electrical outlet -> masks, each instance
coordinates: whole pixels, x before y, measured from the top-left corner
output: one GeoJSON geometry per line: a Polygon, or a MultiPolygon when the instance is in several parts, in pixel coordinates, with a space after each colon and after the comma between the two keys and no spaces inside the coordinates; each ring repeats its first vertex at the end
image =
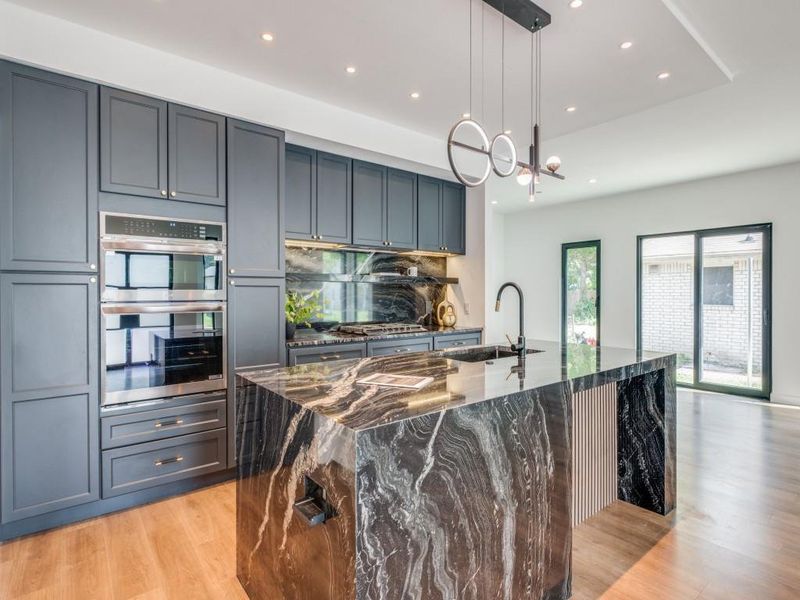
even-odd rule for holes
{"type": "Polygon", "coordinates": [[[465,315],[469,315],[470,313],[470,303],[466,302],[465,302],[463,306],[465,315]]]}

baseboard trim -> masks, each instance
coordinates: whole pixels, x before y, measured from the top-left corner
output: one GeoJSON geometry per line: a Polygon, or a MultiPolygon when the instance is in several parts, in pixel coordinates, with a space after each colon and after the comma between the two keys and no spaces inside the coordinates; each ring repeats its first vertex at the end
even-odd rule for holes
{"type": "Polygon", "coordinates": [[[195,478],[105,499],[101,499],[90,503],[5,524],[0,526],[0,542],[27,535],[41,532],[66,525],[143,505],[233,479],[236,474],[236,469],[230,469],[195,478]]]}
{"type": "Polygon", "coordinates": [[[787,394],[780,394],[772,393],[770,399],[773,404],[782,404],[800,407],[800,396],[791,395],[787,394]]]}

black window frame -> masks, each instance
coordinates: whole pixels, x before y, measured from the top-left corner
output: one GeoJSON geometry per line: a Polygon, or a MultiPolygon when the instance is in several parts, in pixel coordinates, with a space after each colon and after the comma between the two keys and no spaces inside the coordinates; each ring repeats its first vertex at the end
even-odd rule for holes
{"type": "Polygon", "coordinates": [[[769,401],[772,390],[772,223],[761,223],[756,224],[638,235],[636,242],[636,352],[642,352],[642,245],[645,239],[690,235],[694,237],[693,291],[693,383],[676,383],[680,387],[755,398],[769,401]],[[763,317],[762,340],[762,389],[736,387],[702,382],[702,356],[703,324],[702,319],[703,299],[703,263],[702,240],[708,236],[748,234],[759,233],[763,235],[763,294],[762,303],[763,317]]]}
{"type": "Polygon", "coordinates": [[[596,347],[601,347],[601,309],[602,273],[602,262],[601,239],[576,242],[563,243],[561,253],[561,321],[560,325],[561,333],[561,345],[566,347],[567,315],[567,256],[569,250],[591,247],[596,248],[597,266],[596,272],[597,288],[595,307],[596,309],[596,347]]]}

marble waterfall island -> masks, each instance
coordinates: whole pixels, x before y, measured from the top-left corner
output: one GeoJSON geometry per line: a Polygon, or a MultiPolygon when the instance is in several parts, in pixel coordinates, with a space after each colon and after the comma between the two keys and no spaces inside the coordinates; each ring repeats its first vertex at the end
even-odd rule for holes
{"type": "Polygon", "coordinates": [[[530,341],[528,347],[540,350],[521,360],[515,356],[483,362],[463,362],[455,352],[445,351],[319,363],[289,368],[251,371],[237,374],[237,575],[250,598],[298,600],[397,599],[567,599],[571,594],[571,543],[574,524],[618,498],[665,515],[675,506],[675,356],[626,350],[530,341]],[[363,385],[357,381],[377,372],[430,377],[433,381],[421,390],[363,385]]]}

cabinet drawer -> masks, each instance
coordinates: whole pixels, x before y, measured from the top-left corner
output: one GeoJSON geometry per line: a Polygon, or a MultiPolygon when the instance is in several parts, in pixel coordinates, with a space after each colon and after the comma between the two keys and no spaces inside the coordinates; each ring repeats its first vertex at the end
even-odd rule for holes
{"type": "Polygon", "coordinates": [[[178,406],[102,418],[101,423],[101,441],[103,449],[107,449],[147,442],[198,432],[226,427],[226,401],[221,399],[184,406],[178,406]]]}
{"type": "Polygon", "coordinates": [[[335,344],[323,348],[319,347],[289,349],[289,365],[292,366],[318,362],[347,359],[359,358],[363,358],[367,355],[365,343],[350,343],[348,344],[335,344]]]}
{"type": "Polygon", "coordinates": [[[102,455],[102,486],[104,499],[110,497],[206,474],[224,469],[226,462],[226,429],[219,429],[210,431],[104,451],[102,455]]]}
{"type": "Polygon", "coordinates": [[[452,334],[434,337],[434,348],[438,350],[455,347],[478,345],[481,343],[481,333],[471,333],[469,334],[452,334]]]}
{"type": "Polygon", "coordinates": [[[433,341],[431,337],[407,339],[400,341],[380,341],[368,343],[368,356],[383,356],[419,352],[431,351],[433,348],[433,341]]]}

